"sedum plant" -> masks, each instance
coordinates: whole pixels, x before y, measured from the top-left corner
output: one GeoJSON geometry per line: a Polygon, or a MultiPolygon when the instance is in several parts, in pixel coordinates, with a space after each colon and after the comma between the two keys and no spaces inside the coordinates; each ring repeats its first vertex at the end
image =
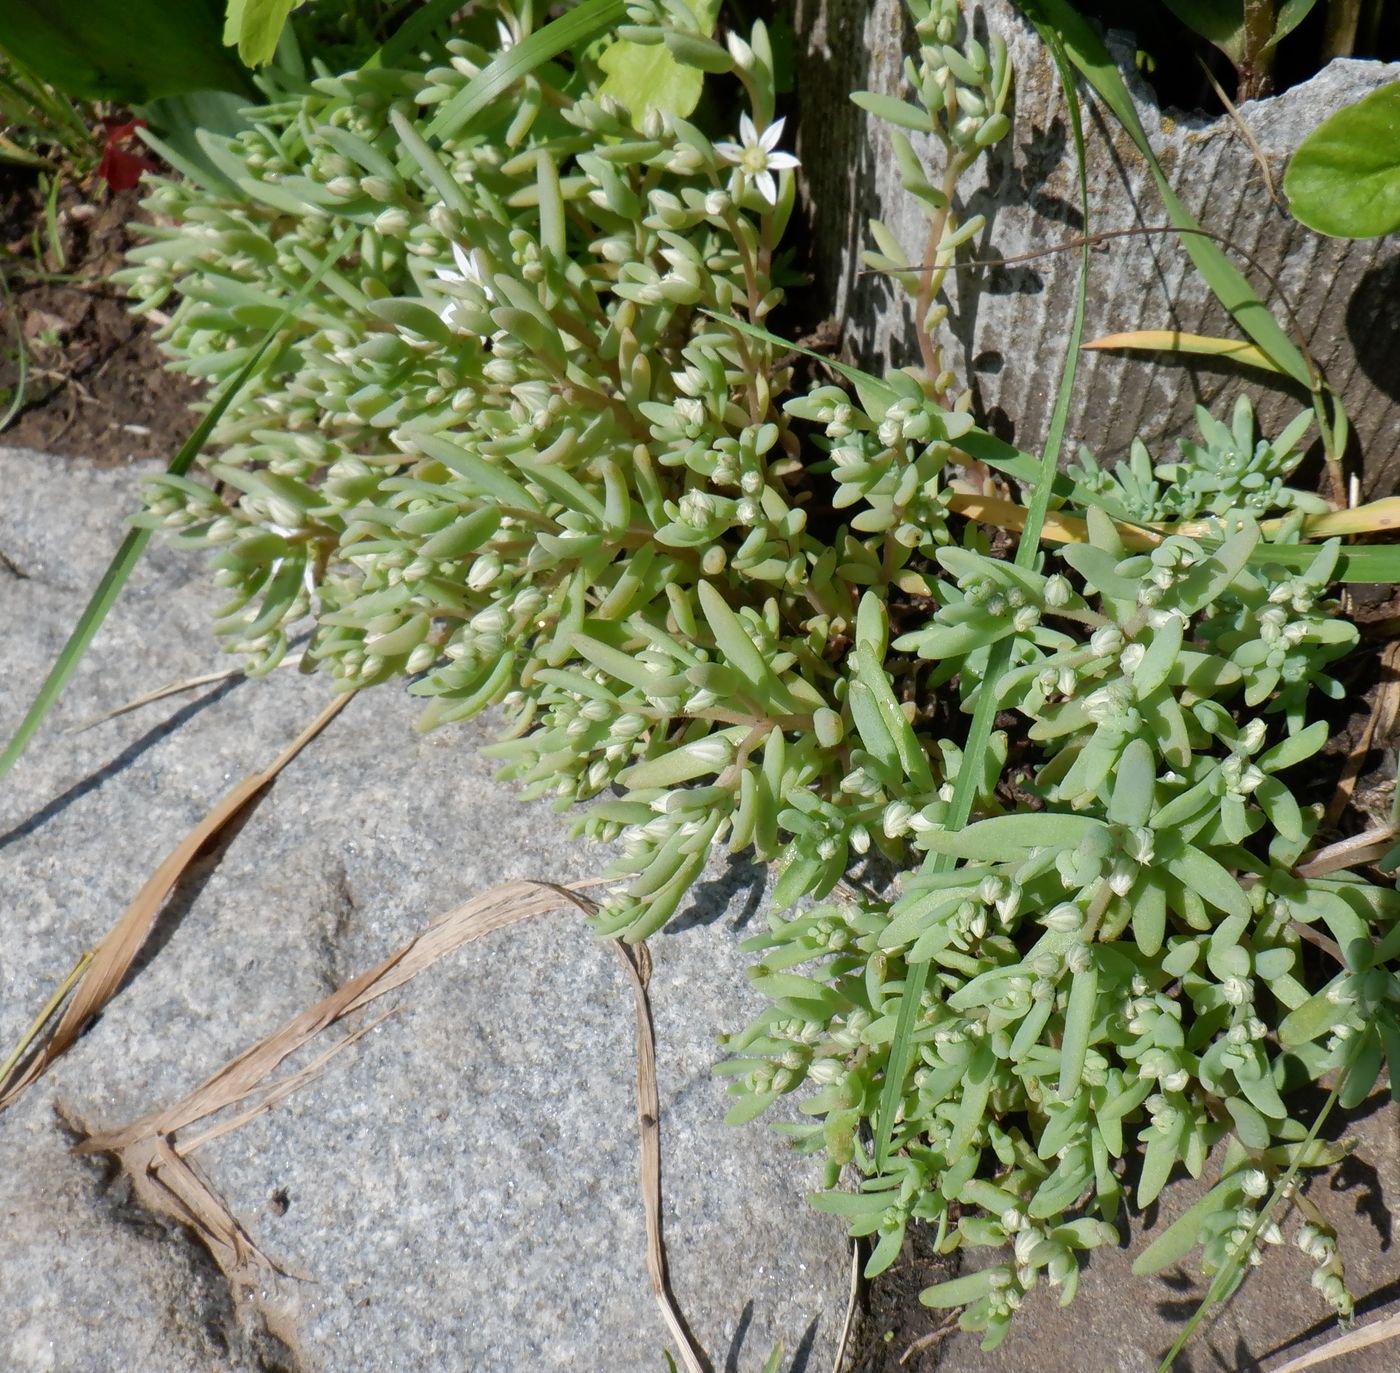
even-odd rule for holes
{"type": "Polygon", "coordinates": [[[1195,419],[1202,441],[1181,440],[1179,461],[1154,465],[1143,441],[1133,441],[1128,462],[1116,469],[1103,469],[1090,449],[1081,447],[1078,461],[1068,471],[1101,508],[1120,519],[1146,523],[1194,520],[1204,515],[1222,516],[1241,509],[1261,517],[1274,510],[1322,513],[1331,507],[1318,495],[1285,486],[1284,481],[1302,461],[1306,450],[1298,445],[1312,426],[1313,412],[1304,410],[1273,440],[1255,437],[1255,416],[1248,396],[1238,397],[1229,427],[1213,417],[1205,408],[1197,405],[1195,419]]]}
{"type": "MultiPolygon", "coordinates": [[[[908,252],[877,225],[875,256],[914,296],[923,366],[795,390],[791,354],[765,327],[793,283],[780,249],[795,197],[767,31],[676,0],[638,0],[618,35],[518,77],[510,98],[460,118],[463,94],[500,52],[531,39],[530,8],[483,4],[443,51],[398,67],[319,75],[230,140],[206,139],[220,182],[158,181],[148,203],[160,222],[123,276],[143,310],[178,299],[162,336],[175,366],[219,384],[314,272],[331,265],[257,384],[228,407],[198,478],[156,478],[142,521],[210,554],[228,598],[217,627],[254,673],[270,671],[309,618],[305,660],[347,690],[407,678],[429,728],[500,706],[509,728],[491,751],[528,794],[584,803],[576,829],[621,848],[599,932],[638,940],[670,919],[717,846],[779,866],[768,931],[752,942],[768,1010],[727,1044],[737,1122],[801,1088],[803,1121],[778,1126],[828,1162],[822,1205],[874,1240],[869,1274],[892,1262],[910,1220],[935,1223],[942,1250],[998,1246],[1008,1257],[925,1294],[995,1341],[1042,1278],[1069,1300],[1085,1253],[1115,1239],[1123,1204],[1148,1205],[1178,1166],[1219,1181],[1142,1259],[1148,1268],[1198,1247],[1207,1273],[1254,1260],[1279,1229],[1254,1222],[1276,1178],[1339,1157],[1290,1113],[1289,1094],[1346,1066],[1345,1102],[1363,1098],[1400,1040],[1396,893],[1353,876],[1293,876],[1319,822],[1294,786],[1327,735],[1315,702],[1341,693],[1327,669],[1357,638],[1328,596],[1338,545],[1291,572],[1298,521],[1260,522],[1314,504],[1284,485],[1306,424],[1259,442],[1246,403],[1228,428],[1204,413],[1178,464],[1104,469],[1086,452],[1072,484],[1092,537],[1049,558],[1002,560],[981,528],[950,515],[949,469],[969,451],[1016,458],[976,428],[934,342],[942,275],[979,225],[956,214],[958,176],[1009,130],[1007,50],[973,40],[954,0],[911,0],[910,101],[856,97],[895,129],[904,182],[928,212],[927,252],[908,252]],[[928,969],[912,1019],[913,1071],[889,1083],[906,984],[928,969]],[[997,712],[989,747],[965,758],[968,712],[997,712]],[[877,892],[838,884],[860,859],[894,880],[877,892]],[[931,175],[900,130],[923,133],[945,162],[931,175]],[[1189,534],[1141,530],[1162,520],[1197,520],[1189,534]],[[972,796],[971,824],[956,823],[956,795],[972,796]]],[[[1351,1301],[1325,1219],[1299,1195],[1320,1291],[1344,1315],[1351,1301]]]]}

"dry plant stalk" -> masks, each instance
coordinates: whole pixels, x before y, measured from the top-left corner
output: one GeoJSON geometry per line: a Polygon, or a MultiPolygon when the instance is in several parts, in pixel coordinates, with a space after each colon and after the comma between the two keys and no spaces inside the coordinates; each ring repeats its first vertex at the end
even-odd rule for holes
{"type": "Polygon", "coordinates": [[[1400,1312],[1342,1334],[1327,1344],[1276,1367],[1269,1373],[1301,1373],[1305,1370],[1400,1336],[1400,1312]]]}
{"type": "Polygon", "coordinates": [[[1336,792],[1326,811],[1324,825],[1335,826],[1350,801],[1368,756],[1376,745],[1388,746],[1394,734],[1397,721],[1400,717],[1400,639],[1386,645],[1381,656],[1381,678],[1374,705],[1360,739],[1349,754],[1336,792]]]}
{"type": "MultiPolygon", "coordinates": [[[[286,1272],[256,1245],[189,1155],[203,1143],[240,1126],[319,1076],[332,1058],[380,1022],[383,1017],[340,1038],[305,1069],[272,1085],[257,1101],[233,1119],[212,1126],[190,1140],[175,1140],[176,1133],[250,1098],[283,1061],[323,1032],[470,942],[524,920],[570,904],[590,915],[597,907],[575,887],[521,879],[502,884],[439,917],[411,941],[225,1064],[178,1103],[115,1129],[90,1134],[74,1152],[111,1154],[130,1179],[137,1198],[149,1211],[191,1229],[206,1246],[238,1294],[257,1291],[270,1271],[286,1272]]],[[[628,977],[636,1000],[637,1106],[649,1277],[665,1325],[677,1344],[687,1373],[706,1373],[710,1366],[694,1341],[670,1291],[662,1226],[660,1130],[654,1035],[647,990],[652,961],[644,943],[628,947],[615,940],[613,948],[628,977]]]]}
{"type": "Polygon", "coordinates": [[[153,929],[160,910],[178,881],[203,848],[329,724],[351,699],[348,694],[336,697],[268,768],[250,774],[193,828],[163,862],[103,939],[79,961],[82,971],[63,1014],[39,1047],[32,1047],[59,1001],[53,998],[0,1071],[0,1111],[11,1104],[75,1043],[89,1024],[113,998],[153,929]]]}
{"type": "MultiPolygon", "coordinates": [[[[183,679],[150,691],[69,728],[66,732],[70,734],[82,733],[112,719],[180,693],[246,676],[245,668],[239,666],[183,679]]],[[[281,661],[275,670],[299,667],[303,656],[298,654],[281,661]]]]}

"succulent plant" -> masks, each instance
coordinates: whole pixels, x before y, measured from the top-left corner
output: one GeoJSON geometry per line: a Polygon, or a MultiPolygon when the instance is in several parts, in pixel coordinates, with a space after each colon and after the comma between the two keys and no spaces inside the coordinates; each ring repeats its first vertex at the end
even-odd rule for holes
{"type": "MultiPolygon", "coordinates": [[[[890,1263],[911,1219],[936,1223],[940,1249],[1005,1245],[1009,1257],[927,1293],[995,1341],[1041,1277],[1072,1298],[1083,1253],[1113,1239],[1124,1200],[1151,1203],[1176,1168],[1221,1170],[1211,1192],[1143,1255],[1148,1268],[1200,1245],[1206,1272],[1249,1261],[1282,1232],[1255,1219],[1278,1177],[1337,1157],[1289,1113],[1288,1094],[1346,1066],[1345,1101],[1360,1099],[1400,1040],[1396,893],[1355,876],[1295,877],[1319,819],[1294,786],[1327,735],[1315,704],[1342,691],[1327,669],[1357,638],[1328,595],[1338,547],[1291,571],[1295,526],[1259,522],[1316,502],[1284,486],[1306,423],[1257,442],[1248,402],[1155,469],[1141,446],[1114,472],[1086,453],[1075,475],[1091,538],[1050,557],[999,559],[984,529],[950,513],[949,467],[990,444],[931,342],[922,367],[795,389],[790,352],[766,328],[793,283],[780,249],[795,200],[794,159],[782,150],[770,37],[761,21],[718,40],[711,8],[654,0],[602,45],[519,78],[512,97],[463,122],[449,114],[499,46],[529,38],[528,10],[483,5],[446,49],[407,67],[320,75],[232,140],[206,140],[219,180],[158,182],[148,202],[159,220],[124,276],[143,310],[179,297],[162,337],[174,364],[216,385],[235,374],[259,335],[330,256],[330,269],[257,381],[226,413],[198,479],[156,478],[142,520],[209,554],[229,597],[217,627],[255,673],[271,670],[309,619],[305,660],[347,691],[399,679],[425,701],[425,729],[502,707],[508,734],[490,750],[525,793],[579,808],[576,831],[620,844],[599,932],[638,940],[672,917],[717,846],[779,867],[767,933],[751,941],[768,1010],[727,1044],[739,1121],[806,1085],[805,1122],[778,1127],[828,1162],[820,1204],[876,1240],[868,1273],[890,1263]],[[887,1084],[902,996],[918,964],[930,970],[913,1018],[914,1069],[887,1084]],[[828,899],[863,855],[896,874],[891,892],[828,899]],[[969,757],[964,719],[985,696],[1003,726],[969,757]],[[704,78],[727,78],[746,108],[726,111],[700,102],[704,78]],[[959,780],[974,802],[965,828],[950,809],[959,780]],[[1198,519],[1190,534],[1130,526],[1198,519]]],[[[1007,49],[972,39],[954,0],[909,0],[918,48],[907,69],[911,101],[858,94],[862,108],[944,149],[942,189],[898,132],[900,166],[930,225],[926,255],[907,251],[880,225],[873,262],[908,287],[924,334],[940,322],[942,273],[978,224],[957,216],[957,177],[1009,128],[1007,49]]],[[[1314,1215],[1298,1236],[1335,1308],[1351,1304],[1325,1219],[1314,1215]]]]}

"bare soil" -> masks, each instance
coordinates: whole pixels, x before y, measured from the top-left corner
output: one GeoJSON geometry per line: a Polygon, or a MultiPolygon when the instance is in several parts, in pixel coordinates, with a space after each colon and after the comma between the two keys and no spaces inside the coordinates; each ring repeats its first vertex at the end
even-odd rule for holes
{"type": "Polygon", "coordinates": [[[104,283],[136,236],[130,226],[146,217],[138,204],[139,190],[114,192],[99,182],[62,188],[50,235],[40,188],[33,173],[7,169],[0,173],[0,266],[10,296],[0,314],[0,411],[19,382],[20,341],[28,362],[20,409],[0,435],[0,443],[112,465],[150,456],[171,457],[195,425],[188,406],[198,393],[187,378],[164,369],[151,321],[131,314],[119,289],[104,283]]]}

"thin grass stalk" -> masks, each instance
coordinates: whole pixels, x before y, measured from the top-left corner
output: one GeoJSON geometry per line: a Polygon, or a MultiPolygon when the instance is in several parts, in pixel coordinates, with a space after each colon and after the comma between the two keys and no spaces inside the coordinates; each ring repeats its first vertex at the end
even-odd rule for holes
{"type": "MultiPolygon", "coordinates": [[[[29,709],[0,758],[0,778],[4,777],[20,758],[68,682],[110,610],[122,592],[151,537],[152,529],[130,529],[112,560],[29,709]]],[[[246,363],[215,400],[166,470],[173,475],[183,475],[193,464],[225,412],[257,372],[273,343],[309,298],[325,273],[346,251],[359,231],[358,225],[342,234],[263,336],[246,363]]]]}

